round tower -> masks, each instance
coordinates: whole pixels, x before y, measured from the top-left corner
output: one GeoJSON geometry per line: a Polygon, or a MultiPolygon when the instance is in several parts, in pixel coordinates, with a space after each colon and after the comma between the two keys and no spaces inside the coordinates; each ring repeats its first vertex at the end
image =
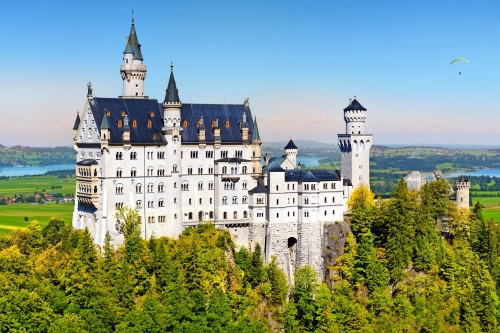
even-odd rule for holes
{"type": "Polygon", "coordinates": [[[469,210],[469,196],[470,184],[469,179],[463,176],[461,176],[455,183],[454,187],[456,192],[456,204],[458,209],[463,208],[469,210]]]}
{"type": "Polygon", "coordinates": [[[120,71],[123,82],[123,94],[122,98],[147,98],[144,94],[144,81],[147,73],[146,67],[143,63],[143,57],[141,51],[141,44],[139,44],[134,23],[134,18],[132,18],[132,24],[129,36],[126,40],[126,47],[123,53],[124,57],[123,58],[124,62],[120,67],[120,71]]]}
{"type": "Polygon", "coordinates": [[[296,160],[298,151],[298,147],[296,146],[292,140],[291,136],[290,138],[290,140],[288,143],[285,147],[285,155],[288,160],[291,161],[294,166],[295,169],[297,165],[296,162],[296,160]]]}
{"type": "Polygon", "coordinates": [[[354,100],[350,99],[350,103],[344,110],[344,119],[346,123],[346,134],[338,134],[338,142],[341,152],[341,170],[343,178],[351,181],[353,189],[362,184],[369,187],[369,155],[373,140],[373,135],[369,134],[365,134],[366,109],[354,97],[354,100]]]}

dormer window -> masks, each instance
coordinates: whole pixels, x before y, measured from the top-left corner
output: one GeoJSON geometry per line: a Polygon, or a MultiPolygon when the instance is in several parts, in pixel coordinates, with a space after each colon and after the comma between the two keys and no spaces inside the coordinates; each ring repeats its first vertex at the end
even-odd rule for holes
{"type": "Polygon", "coordinates": [[[121,114],[122,118],[123,117],[126,115],[125,111],[122,111],[121,114]]]}
{"type": "Polygon", "coordinates": [[[212,121],[211,126],[213,127],[211,128],[216,127],[216,121],[214,121],[216,120],[212,121]]]}
{"type": "Polygon", "coordinates": [[[187,128],[188,124],[187,120],[183,120],[182,126],[185,128],[187,128]]]}
{"type": "Polygon", "coordinates": [[[135,128],[137,127],[137,122],[138,121],[134,120],[132,122],[132,127],[135,128]]]}
{"type": "Polygon", "coordinates": [[[149,115],[150,115],[151,119],[152,118],[154,117],[154,113],[152,110],[149,115]]]}
{"type": "Polygon", "coordinates": [[[199,128],[199,127],[201,123],[201,122],[199,119],[196,124],[196,127],[199,128]]]}
{"type": "Polygon", "coordinates": [[[168,91],[169,94],[172,93],[172,89],[169,88],[168,91]]]}
{"type": "Polygon", "coordinates": [[[110,113],[109,109],[106,113],[106,114],[109,118],[110,115],[110,113]]]}
{"type": "Polygon", "coordinates": [[[122,126],[122,120],[118,120],[117,125],[120,129],[122,126]]]}
{"type": "Polygon", "coordinates": [[[225,125],[226,128],[229,128],[230,126],[229,120],[226,120],[224,125],[225,125]]]}
{"type": "Polygon", "coordinates": [[[147,125],[148,128],[152,128],[152,121],[150,120],[148,120],[147,125]]]}

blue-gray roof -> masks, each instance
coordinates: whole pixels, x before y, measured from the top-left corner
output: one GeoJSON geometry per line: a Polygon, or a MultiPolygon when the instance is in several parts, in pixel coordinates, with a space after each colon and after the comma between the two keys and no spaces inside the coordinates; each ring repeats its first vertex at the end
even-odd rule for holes
{"type": "Polygon", "coordinates": [[[125,54],[130,53],[134,54],[134,59],[143,60],[143,57],[141,51],[141,46],[139,43],[134,24],[134,19],[132,19],[132,24],[129,36],[127,40],[127,43],[126,48],[123,53],[125,54]]]}
{"type": "Polygon", "coordinates": [[[322,169],[317,169],[313,170],[287,170],[285,174],[285,181],[313,182],[326,181],[337,181],[341,179],[336,173],[332,173],[326,170],[322,169]]]}
{"type": "Polygon", "coordinates": [[[362,106],[355,98],[350,104],[349,106],[344,109],[344,111],[357,110],[361,110],[366,111],[367,109],[362,106]]]}
{"type": "Polygon", "coordinates": [[[254,118],[254,122],[252,134],[252,141],[256,141],[260,140],[260,137],[257,124],[256,118],[254,118]]]}
{"type": "MultiPolygon", "coordinates": [[[[161,144],[166,142],[161,132],[163,125],[163,107],[154,99],[101,98],[97,97],[90,100],[90,106],[97,124],[103,124],[105,111],[109,111],[108,122],[110,133],[110,144],[123,144],[123,127],[118,127],[118,121],[122,121],[123,126],[124,117],[122,111],[126,114],[129,120],[131,144],[161,144]],[[151,127],[147,127],[148,121],[151,121],[151,127]],[[136,120],[136,126],[132,126],[136,120]]],[[[198,143],[198,133],[197,122],[203,117],[206,128],[206,142],[214,142],[214,138],[211,123],[218,118],[222,143],[242,142],[240,123],[245,109],[244,105],[202,104],[183,104],[181,110],[182,123],[186,120],[187,124],[182,133],[182,141],[188,143],[198,143]],[[226,119],[230,125],[226,128],[226,119]]],[[[253,128],[253,121],[250,114],[249,121],[250,128],[253,128]]],[[[247,108],[247,114],[251,111],[247,108]]]]}
{"type": "Polygon", "coordinates": [[[101,126],[100,128],[103,129],[110,129],[110,125],[106,113],[104,113],[104,114],[101,126]]]}
{"type": "Polygon", "coordinates": [[[267,191],[267,187],[262,185],[259,182],[258,185],[254,188],[249,191],[249,193],[266,193],[267,191]]]}
{"type": "Polygon", "coordinates": [[[282,163],[278,160],[280,159],[274,159],[272,158],[269,163],[268,165],[263,168],[263,171],[271,172],[278,171],[285,171],[281,166],[282,163]]]}
{"type": "Polygon", "coordinates": [[[178,91],[173,73],[173,65],[171,65],[171,69],[169,81],[166,91],[166,96],[165,94],[164,102],[173,103],[179,103],[180,101],[178,91]]]}
{"type": "Polygon", "coordinates": [[[74,124],[73,130],[78,130],[79,128],[80,121],[80,117],[78,113],[77,112],[77,116],[74,124]]]}
{"type": "Polygon", "coordinates": [[[104,123],[104,119],[108,119],[110,134],[109,144],[123,144],[123,128],[118,126],[118,122],[121,121],[123,126],[124,118],[122,111],[129,118],[130,132],[130,140],[131,144],[143,144],[150,143],[161,144],[166,142],[161,132],[163,125],[163,109],[159,107],[158,101],[153,99],[137,99],[115,98],[93,98],[90,102],[90,106],[97,124],[104,123]],[[111,115],[104,117],[105,111],[109,111],[111,115]],[[148,127],[148,121],[151,121],[151,127],[148,127]],[[136,120],[136,126],[133,125],[136,120]]]}
{"type": "Polygon", "coordinates": [[[205,127],[207,127],[205,135],[206,137],[206,142],[214,142],[214,137],[212,129],[212,122],[218,120],[220,131],[221,142],[242,142],[240,123],[242,121],[243,113],[246,110],[249,124],[249,129],[253,128],[253,122],[249,108],[245,109],[245,105],[205,104],[182,104],[181,113],[181,125],[186,120],[187,124],[182,133],[182,141],[188,143],[198,143],[198,132],[197,124],[203,115],[205,127]],[[227,120],[229,127],[226,127],[227,120]]]}
{"type": "Polygon", "coordinates": [[[98,162],[94,159],[86,159],[76,163],[78,165],[87,166],[94,165],[98,165],[98,162]]]}
{"type": "Polygon", "coordinates": [[[290,140],[286,146],[285,145],[285,149],[298,149],[297,147],[292,140],[291,138],[290,140]]]}

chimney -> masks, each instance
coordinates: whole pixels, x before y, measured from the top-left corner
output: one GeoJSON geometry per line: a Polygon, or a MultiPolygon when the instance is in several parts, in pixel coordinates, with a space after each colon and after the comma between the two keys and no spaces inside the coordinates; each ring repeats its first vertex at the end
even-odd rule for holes
{"type": "Polygon", "coordinates": [[[123,125],[124,123],[123,127],[124,131],[123,132],[123,139],[124,143],[130,143],[130,133],[129,120],[127,115],[125,115],[123,125]]]}
{"type": "Polygon", "coordinates": [[[265,164],[265,166],[268,166],[269,165],[269,161],[270,159],[267,153],[264,158],[265,164]]]}

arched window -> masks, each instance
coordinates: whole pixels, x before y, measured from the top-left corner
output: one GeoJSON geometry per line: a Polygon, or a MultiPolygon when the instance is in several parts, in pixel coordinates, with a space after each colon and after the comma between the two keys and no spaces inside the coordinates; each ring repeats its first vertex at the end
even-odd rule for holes
{"type": "Polygon", "coordinates": [[[223,219],[227,219],[227,212],[223,212],[223,219]]]}
{"type": "Polygon", "coordinates": [[[183,120],[182,127],[186,128],[188,125],[188,124],[187,120],[183,120]]]}
{"type": "Polygon", "coordinates": [[[223,197],[222,200],[222,204],[227,204],[227,197],[223,197]]]}
{"type": "Polygon", "coordinates": [[[242,169],[242,174],[246,174],[247,172],[247,166],[243,166],[242,169]]]}
{"type": "Polygon", "coordinates": [[[154,117],[154,113],[152,110],[149,114],[152,119],[154,117]]]}
{"type": "Polygon", "coordinates": [[[137,200],[136,203],[136,209],[141,209],[142,207],[142,202],[141,200],[137,200]]]}
{"type": "Polygon", "coordinates": [[[226,120],[224,126],[227,128],[231,127],[230,126],[229,120],[226,120]]]}
{"type": "Polygon", "coordinates": [[[136,193],[142,193],[142,184],[138,183],[140,184],[136,184],[136,193]]]}
{"type": "Polygon", "coordinates": [[[213,219],[213,215],[214,217],[213,211],[210,211],[209,214],[209,218],[212,219],[213,219]]]}
{"type": "Polygon", "coordinates": [[[152,121],[150,120],[147,121],[147,126],[148,128],[152,128],[152,121]]]}
{"type": "Polygon", "coordinates": [[[243,214],[243,218],[248,218],[248,214],[247,211],[244,211],[243,214]]]}
{"type": "Polygon", "coordinates": [[[325,209],[324,214],[326,217],[327,215],[327,211],[325,209]]]}
{"type": "Polygon", "coordinates": [[[233,217],[234,219],[238,219],[238,213],[235,211],[234,210],[233,217]]]}
{"type": "Polygon", "coordinates": [[[193,219],[193,214],[191,211],[188,215],[188,219],[191,220],[193,219]]]}
{"type": "Polygon", "coordinates": [[[121,128],[122,126],[122,120],[118,120],[117,125],[118,128],[121,128]]]}
{"type": "Polygon", "coordinates": [[[134,119],[132,122],[132,127],[135,128],[137,127],[137,121],[134,119]]]}
{"type": "Polygon", "coordinates": [[[227,174],[227,168],[225,165],[222,169],[222,174],[227,174]]]}

